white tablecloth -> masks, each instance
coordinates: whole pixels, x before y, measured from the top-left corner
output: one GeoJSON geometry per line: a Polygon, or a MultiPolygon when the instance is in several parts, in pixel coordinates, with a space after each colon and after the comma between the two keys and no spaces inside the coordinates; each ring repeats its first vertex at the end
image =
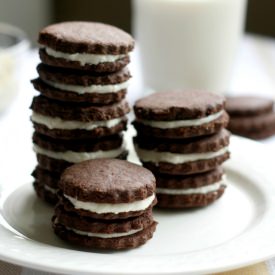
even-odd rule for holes
{"type": "MultiPolygon", "coordinates": [[[[18,96],[10,108],[0,116],[0,127],[1,131],[0,138],[0,165],[1,169],[0,176],[0,189],[3,183],[13,185],[17,185],[33,181],[30,175],[35,165],[35,156],[32,151],[32,141],[31,143],[32,127],[29,119],[30,113],[29,108],[32,98],[35,93],[30,83],[30,79],[34,78],[36,74],[35,68],[38,61],[37,51],[29,51],[26,57],[25,67],[20,80],[20,91],[18,96]]],[[[232,94],[236,95],[245,93],[268,96],[275,99],[275,40],[256,37],[248,36],[243,39],[238,55],[235,66],[231,85],[228,90],[232,94]]],[[[139,71],[138,53],[135,52],[132,58],[131,71],[134,76],[128,98],[132,104],[142,94],[142,81],[139,71]]],[[[26,275],[35,274],[46,274],[44,273],[34,272],[26,268],[20,269],[13,266],[0,264],[0,274],[22,274],[26,275]]],[[[268,146],[275,151],[275,138],[271,138],[263,142],[268,146]]],[[[273,262],[269,261],[270,273],[275,274],[272,270],[273,262]]]]}

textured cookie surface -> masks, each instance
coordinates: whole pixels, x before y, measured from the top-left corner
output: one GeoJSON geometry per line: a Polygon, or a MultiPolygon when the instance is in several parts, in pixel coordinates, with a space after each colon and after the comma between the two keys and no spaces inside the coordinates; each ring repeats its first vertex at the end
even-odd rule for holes
{"type": "Polygon", "coordinates": [[[110,120],[116,118],[125,116],[130,110],[127,102],[123,101],[111,105],[97,106],[89,104],[78,104],[67,102],[63,102],[52,100],[40,95],[41,96],[34,97],[31,105],[31,109],[39,114],[52,117],[56,117],[60,118],[64,120],[68,120],[88,122],[93,121],[103,121],[110,120]]]}
{"type": "Polygon", "coordinates": [[[41,63],[37,68],[40,78],[32,80],[35,89],[45,96],[49,98],[63,101],[82,102],[89,102],[95,104],[109,104],[121,101],[125,96],[127,89],[127,82],[131,77],[128,70],[124,69],[118,72],[109,74],[93,75],[73,70],[69,70],[48,66],[41,63]],[[118,85],[122,85],[120,89],[113,92],[101,92],[99,91],[105,87],[109,90],[111,86],[114,86],[116,90],[118,85]],[[93,92],[88,92],[89,86],[93,86],[93,92]],[[75,89],[80,92],[71,91],[75,89]]]}
{"type": "Polygon", "coordinates": [[[165,194],[158,194],[158,202],[157,206],[163,208],[187,208],[204,207],[212,203],[218,199],[222,196],[225,190],[225,186],[221,186],[217,191],[211,192],[205,194],[201,194],[179,195],[173,195],[173,196],[165,194]]]}
{"type": "Polygon", "coordinates": [[[220,156],[209,159],[200,160],[189,162],[179,164],[175,164],[166,162],[160,162],[156,164],[157,163],[151,162],[145,162],[141,161],[143,164],[143,166],[155,173],[158,173],[172,175],[188,175],[207,172],[216,168],[222,164],[227,160],[228,160],[230,156],[230,152],[226,152],[220,156]]]}
{"type": "Polygon", "coordinates": [[[86,152],[107,151],[112,150],[121,147],[123,140],[123,135],[117,135],[106,137],[99,139],[77,140],[66,140],[54,139],[40,134],[34,131],[33,138],[33,142],[40,147],[50,151],[61,152],[71,151],[78,152],[86,152]]]}
{"type": "Polygon", "coordinates": [[[64,94],[64,91],[53,87],[49,85],[44,82],[39,78],[32,80],[32,83],[35,89],[41,93],[43,95],[51,99],[63,101],[76,102],[89,102],[93,104],[97,104],[99,105],[106,104],[110,104],[118,102],[124,99],[126,94],[126,89],[124,89],[118,92],[114,93],[108,93],[104,94],[98,93],[87,94],[82,95],[72,92],[66,91],[64,94]]]}
{"type": "Polygon", "coordinates": [[[134,48],[134,40],[129,34],[115,27],[106,24],[91,22],[76,22],[67,22],[55,24],[46,27],[40,31],[38,41],[40,44],[51,48],[58,51],[69,53],[81,53],[104,54],[110,54],[115,55],[122,54],[126,54],[134,48]]]}
{"type": "Polygon", "coordinates": [[[214,152],[220,149],[229,145],[230,133],[226,129],[222,129],[222,130],[214,135],[202,137],[193,138],[185,139],[152,139],[148,137],[145,137],[141,135],[134,137],[134,143],[138,145],[139,148],[147,150],[153,150],[157,152],[166,152],[188,154],[210,152],[214,152]]]}
{"type": "Polygon", "coordinates": [[[40,63],[37,67],[37,71],[40,77],[44,81],[50,81],[56,83],[60,83],[70,85],[77,85],[85,87],[92,85],[103,85],[118,84],[129,80],[131,76],[129,70],[125,68],[122,70],[114,73],[108,74],[90,74],[86,72],[77,71],[75,70],[65,69],[48,66],[44,64],[40,63]]]}
{"type": "Polygon", "coordinates": [[[113,159],[103,159],[99,160],[93,160],[80,163],[70,167],[62,174],[59,186],[62,191],[67,195],[77,198],[82,201],[89,201],[101,203],[127,203],[142,200],[154,194],[155,188],[155,179],[152,173],[146,169],[142,167],[129,162],[113,159]]]}
{"type": "Polygon", "coordinates": [[[59,203],[55,209],[55,215],[59,223],[67,227],[72,228],[83,231],[97,233],[103,233],[107,234],[127,232],[139,229],[148,227],[153,222],[153,218],[152,209],[149,210],[136,217],[132,217],[127,219],[113,220],[100,220],[94,219],[89,217],[81,216],[73,212],[66,211],[62,205],[59,203]]]}
{"type": "Polygon", "coordinates": [[[55,233],[62,239],[71,243],[75,245],[87,247],[87,248],[108,249],[116,250],[123,249],[129,249],[138,247],[146,243],[150,239],[151,239],[156,228],[157,223],[153,222],[152,224],[143,230],[135,234],[127,236],[116,238],[98,238],[85,236],[77,234],[71,230],[67,230],[64,226],[58,223],[54,223],[53,226],[55,233]]]}
{"type": "MultiPolygon", "coordinates": [[[[52,158],[45,155],[40,154],[36,154],[37,160],[40,166],[44,169],[48,170],[52,172],[61,173],[67,168],[74,164],[75,163],[71,162],[65,160],[52,158]]],[[[115,157],[118,159],[126,160],[128,155],[128,151],[125,149],[118,155],[115,157]]]]}
{"type": "Polygon", "coordinates": [[[146,125],[141,122],[142,121],[136,120],[132,123],[136,129],[141,135],[146,136],[160,138],[178,139],[194,137],[198,136],[209,135],[218,132],[223,128],[227,126],[229,121],[229,117],[225,111],[221,116],[214,120],[205,124],[197,126],[180,127],[174,128],[159,128],[146,125]]]}
{"type": "Polygon", "coordinates": [[[180,120],[201,118],[216,113],[220,111],[224,108],[225,100],[223,97],[215,94],[205,92],[193,91],[172,91],[168,92],[161,92],[153,94],[147,97],[141,99],[136,102],[134,106],[135,115],[139,119],[162,121],[180,120]]]}
{"type": "Polygon", "coordinates": [[[129,64],[130,60],[129,56],[122,57],[117,60],[113,62],[107,62],[96,64],[98,65],[92,64],[85,64],[83,65],[79,63],[81,62],[76,61],[72,61],[62,58],[56,58],[47,54],[45,50],[46,49],[39,49],[39,54],[41,61],[45,64],[56,67],[67,68],[78,70],[88,71],[92,73],[110,73],[114,72],[119,71],[129,64]]]}
{"type": "Polygon", "coordinates": [[[156,178],[157,187],[159,188],[178,189],[190,189],[197,188],[205,186],[221,181],[224,173],[222,168],[221,167],[217,167],[217,168],[208,172],[199,174],[182,176],[173,175],[161,174],[157,174],[159,173],[154,174],[156,178]]]}
{"type": "Polygon", "coordinates": [[[232,117],[228,126],[228,128],[232,133],[246,137],[254,139],[262,139],[267,138],[274,135],[275,133],[275,112],[270,112],[272,113],[262,114],[257,116],[253,116],[249,117],[250,116],[243,117],[245,116],[239,117],[232,117]]]}
{"type": "Polygon", "coordinates": [[[239,96],[235,97],[231,97],[227,98],[226,103],[226,109],[230,116],[234,117],[237,116],[237,117],[242,116],[255,116],[272,112],[274,103],[273,100],[265,98],[252,96],[239,96]]]}

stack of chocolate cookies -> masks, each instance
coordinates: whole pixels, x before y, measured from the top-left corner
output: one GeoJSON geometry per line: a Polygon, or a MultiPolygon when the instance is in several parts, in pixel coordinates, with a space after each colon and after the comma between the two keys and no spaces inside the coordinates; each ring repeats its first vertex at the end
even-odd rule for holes
{"type": "Polygon", "coordinates": [[[238,135],[257,140],[265,139],[275,135],[275,122],[274,101],[271,99],[255,96],[248,96],[241,96],[231,97],[227,98],[226,105],[226,110],[230,116],[230,122],[228,128],[232,133],[238,135]]]}
{"type": "Polygon", "coordinates": [[[224,192],[226,185],[224,178],[224,172],[220,165],[229,158],[229,153],[228,149],[230,133],[224,129],[228,125],[229,118],[224,109],[225,103],[225,99],[221,96],[204,92],[192,91],[188,92],[176,91],[169,92],[159,92],[139,100],[135,104],[134,109],[136,118],[133,124],[137,131],[137,136],[133,138],[136,151],[143,165],[154,173],[157,181],[157,190],[158,206],[166,208],[181,208],[200,207],[208,205],[218,199],[224,192]]]}
{"type": "Polygon", "coordinates": [[[129,52],[133,50],[134,40],[130,35],[115,27],[99,23],[83,22],[66,22],[45,27],[40,33],[38,41],[41,46],[39,53],[42,63],[37,66],[39,77],[32,81],[35,89],[40,92],[39,96],[34,97],[31,107],[33,112],[31,118],[35,131],[33,136],[34,150],[37,155],[38,165],[33,173],[35,180],[34,185],[37,195],[52,204],[57,201],[58,181],[63,170],[72,164],[91,159],[102,158],[117,158],[126,159],[128,150],[124,147],[122,131],[126,129],[127,121],[126,115],[130,110],[125,98],[130,78],[130,74],[126,66],[129,62],[129,52]]]}
{"type": "Polygon", "coordinates": [[[62,239],[74,244],[91,248],[116,249],[126,249],[138,247],[146,242],[152,237],[157,225],[153,218],[152,209],[156,202],[155,191],[156,186],[155,179],[152,173],[146,169],[138,165],[126,161],[115,159],[98,159],[83,162],[67,168],[61,177],[59,185],[60,189],[59,198],[52,221],[55,233],[62,239]]]}

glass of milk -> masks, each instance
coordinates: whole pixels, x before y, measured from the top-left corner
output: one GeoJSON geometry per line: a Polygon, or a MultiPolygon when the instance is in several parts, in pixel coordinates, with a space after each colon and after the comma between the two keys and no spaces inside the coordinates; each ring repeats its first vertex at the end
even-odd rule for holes
{"type": "Polygon", "coordinates": [[[29,47],[29,43],[24,32],[17,28],[13,26],[4,23],[0,23],[0,113],[7,108],[17,94],[18,90],[19,74],[23,59],[23,55],[29,47]]]}
{"type": "Polygon", "coordinates": [[[134,17],[133,21],[134,31],[140,53],[143,79],[146,87],[155,90],[180,89],[200,89],[223,93],[228,89],[235,57],[243,30],[247,0],[133,0],[133,13],[134,17]]]}

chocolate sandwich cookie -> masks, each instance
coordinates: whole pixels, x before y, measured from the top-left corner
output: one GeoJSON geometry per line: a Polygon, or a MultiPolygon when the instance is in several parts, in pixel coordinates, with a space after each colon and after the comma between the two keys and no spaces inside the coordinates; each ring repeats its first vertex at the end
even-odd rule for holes
{"type": "Polygon", "coordinates": [[[58,189],[58,182],[60,177],[60,173],[51,172],[44,169],[39,166],[37,166],[33,172],[32,175],[33,176],[35,180],[33,184],[36,192],[38,196],[47,202],[51,204],[55,204],[56,203],[58,199],[57,195],[58,189]]]}
{"type": "Polygon", "coordinates": [[[37,68],[39,78],[33,80],[32,82],[36,90],[40,91],[45,96],[49,98],[63,101],[82,102],[89,102],[95,104],[109,104],[121,101],[125,96],[129,84],[129,80],[131,76],[127,68],[125,68],[118,72],[108,74],[92,75],[86,72],[51,67],[40,63],[37,68]]]}
{"type": "Polygon", "coordinates": [[[122,135],[117,135],[105,137],[100,139],[78,140],[66,140],[54,139],[40,134],[34,131],[33,140],[34,146],[34,150],[37,155],[37,159],[39,164],[43,169],[53,172],[61,173],[66,168],[72,165],[72,164],[81,162],[86,160],[100,158],[119,158],[126,159],[127,155],[127,151],[123,143],[123,139],[122,135]]]}
{"type": "Polygon", "coordinates": [[[115,249],[113,250],[134,248],[144,244],[147,240],[151,239],[156,227],[156,223],[153,219],[152,210],[148,210],[139,216],[126,219],[114,220],[97,220],[92,218],[79,216],[79,215],[72,212],[68,212],[60,205],[58,205],[55,210],[55,215],[53,218],[53,227],[56,234],[62,239],[76,245],[93,248],[104,249],[115,249]]]}
{"type": "Polygon", "coordinates": [[[208,205],[212,203],[222,196],[226,187],[226,184],[222,169],[223,168],[219,167],[215,169],[205,173],[196,174],[192,175],[180,176],[175,175],[155,174],[157,185],[157,196],[158,202],[157,206],[164,208],[186,208],[203,207],[208,205]]]}
{"type": "Polygon", "coordinates": [[[91,22],[67,22],[51,25],[41,30],[39,34],[38,42],[41,46],[40,52],[40,57],[43,63],[57,67],[71,68],[81,70],[86,70],[96,72],[110,72],[119,71],[129,63],[129,53],[134,49],[134,40],[129,34],[115,27],[106,24],[91,22]]]}
{"type": "Polygon", "coordinates": [[[238,97],[232,97],[228,98],[226,104],[226,108],[230,116],[230,122],[228,128],[232,133],[254,139],[262,139],[267,138],[275,134],[275,114],[273,108],[274,102],[270,99],[252,96],[242,96],[238,97]]]}
{"type": "Polygon", "coordinates": [[[59,184],[60,191],[59,196],[59,202],[56,207],[53,219],[53,227],[56,234],[61,238],[74,244],[93,248],[116,249],[124,249],[133,248],[141,245],[151,238],[156,227],[156,223],[153,219],[152,212],[152,207],[156,203],[155,192],[155,179],[152,173],[143,167],[124,161],[112,159],[100,159],[83,162],[72,166],[65,170],[61,177],[59,184]]]}
{"type": "Polygon", "coordinates": [[[123,219],[138,216],[150,209],[156,204],[155,191],[155,178],[150,171],[138,165],[126,161],[114,159],[98,159],[84,162],[74,165],[65,170],[60,179],[59,186],[61,191],[59,204],[63,205],[64,209],[69,212],[73,212],[81,216],[99,219],[123,219]]]}
{"type": "Polygon", "coordinates": [[[50,99],[40,95],[41,96],[34,97],[31,107],[33,112],[31,118],[36,131],[44,135],[55,138],[64,139],[76,139],[95,138],[116,134],[126,129],[127,121],[126,115],[130,110],[127,101],[122,101],[114,104],[101,106],[97,106],[85,103],[81,103],[63,102],[50,99]]]}
{"type": "Polygon", "coordinates": [[[228,150],[230,134],[227,130],[223,129],[219,132],[210,136],[199,137],[187,139],[153,139],[138,134],[134,139],[135,149],[140,160],[144,166],[155,173],[160,173],[176,175],[194,174],[208,171],[216,168],[229,158],[229,152],[228,150]]]}
{"type": "Polygon", "coordinates": [[[193,91],[173,91],[169,92],[161,92],[150,95],[137,101],[134,106],[134,111],[137,119],[132,123],[136,129],[140,134],[160,138],[168,138],[179,139],[191,137],[207,135],[215,133],[219,131],[227,125],[229,119],[227,114],[224,109],[225,100],[222,96],[205,92],[193,91]]]}

